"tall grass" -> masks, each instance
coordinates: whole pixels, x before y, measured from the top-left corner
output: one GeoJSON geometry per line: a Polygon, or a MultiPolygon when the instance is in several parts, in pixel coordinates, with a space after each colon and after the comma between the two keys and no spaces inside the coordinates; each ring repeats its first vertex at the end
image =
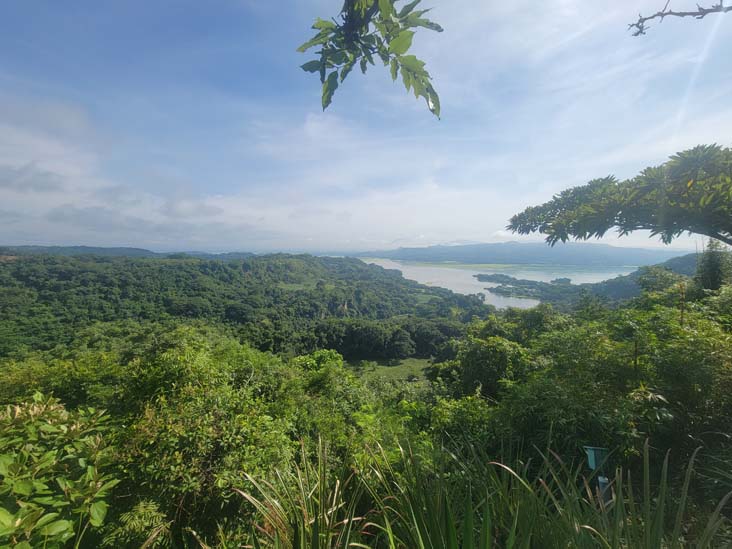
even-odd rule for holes
{"type": "Polygon", "coordinates": [[[668,455],[659,471],[651,471],[648,446],[645,447],[642,479],[637,484],[628,471],[616,469],[607,492],[601,495],[592,476],[585,475],[584,464],[570,465],[548,451],[536,465],[517,460],[511,465],[483,459],[476,449],[469,458],[451,455],[440,468],[424,466],[412,452],[403,448],[397,463],[390,463],[382,451],[375,452],[370,467],[335,475],[329,470],[327,454],[322,448],[316,465],[306,462],[271,483],[253,481],[254,490],[243,494],[255,507],[259,516],[250,541],[253,547],[298,548],[374,547],[420,549],[628,548],[655,549],[732,547],[724,532],[729,523],[724,512],[732,493],[704,512],[690,506],[689,495],[694,476],[695,453],[678,483],[670,482],[668,455]]]}
{"type": "Polygon", "coordinates": [[[357,515],[366,486],[354,471],[342,476],[334,474],[329,468],[327,450],[324,444],[320,443],[317,464],[311,464],[303,445],[301,464],[297,464],[287,473],[277,472],[275,482],[261,481],[248,477],[254,489],[249,492],[236,490],[253,505],[262,520],[252,528],[252,547],[290,548],[319,548],[356,547],[365,534],[366,517],[357,515]]]}

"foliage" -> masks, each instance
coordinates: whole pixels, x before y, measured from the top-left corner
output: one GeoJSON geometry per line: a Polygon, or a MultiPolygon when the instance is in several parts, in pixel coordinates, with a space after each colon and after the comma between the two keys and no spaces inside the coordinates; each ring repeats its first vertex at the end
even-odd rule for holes
{"type": "Polygon", "coordinates": [[[396,80],[401,72],[403,83],[407,91],[413,91],[415,98],[424,98],[430,111],[436,116],[440,117],[440,101],[424,62],[409,53],[415,33],[412,29],[425,28],[442,33],[442,28],[424,16],[429,10],[416,9],[421,0],[410,1],[400,8],[396,6],[399,0],[345,0],[338,20],[325,20],[318,18],[314,24],[315,36],[301,46],[297,51],[304,52],[319,46],[318,58],[301,65],[304,71],[319,74],[322,85],[322,106],[324,110],[330,105],[334,94],[339,86],[357,65],[364,74],[379,59],[385,67],[389,67],[392,79],[396,80]]]}
{"type": "Polygon", "coordinates": [[[10,263],[0,263],[0,355],[21,354],[27,349],[48,349],[59,344],[64,345],[77,338],[79,331],[97,322],[195,319],[226,324],[245,340],[262,350],[297,355],[325,347],[335,349],[352,359],[400,358],[413,349],[402,331],[407,331],[419,356],[428,357],[437,352],[437,348],[459,329],[459,322],[445,322],[451,310],[458,307],[464,320],[491,310],[476,297],[456,295],[447,290],[426,287],[402,278],[399,274],[355,259],[276,255],[229,261],[191,259],[126,258],[85,256],[81,257],[24,256],[10,263]],[[433,337],[437,330],[445,335],[433,337]],[[375,322],[390,319],[389,323],[375,322]]]}
{"type": "Polygon", "coordinates": [[[458,360],[461,365],[461,382],[463,393],[469,393],[477,391],[487,397],[497,397],[502,384],[518,381],[526,376],[530,368],[530,360],[527,353],[519,344],[497,336],[492,336],[485,339],[470,337],[458,354],[458,360]]]}
{"type": "Polygon", "coordinates": [[[593,180],[586,185],[565,190],[543,205],[529,208],[512,218],[508,227],[511,231],[526,234],[537,232],[547,235],[545,240],[553,245],[560,241],[565,242],[571,238],[582,240],[602,236],[615,226],[622,236],[642,228],[660,237],[664,243],[669,243],[684,232],[691,232],[732,244],[732,149],[709,145],[694,148],[677,154],[660,166],[647,168],[633,179],[622,181],[609,177],[593,180]]]}
{"type": "Polygon", "coordinates": [[[311,464],[303,447],[302,465],[294,464],[291,470],[278,473],[274,482],[259,482],[251,477],[251,483],[259,495],[236,490],[256,508],[261,518],[252,533],[256,543],[274,547],[293,547],[328,548],[351,547],[368,526],[366,518],[357,515],[364,491],[364,487],[353,473],[346,470],[333,472],[329,468],[327,448],[321,441],[318,447],[316,464],[311,464]]]}
{"type": "Polygon", "coordinates": [[[161,548],[170,546],[170,522],[166,520],[165,514],[160,511],[158,505],[151,501],[141,501],[129,511],[121,514],[117,526],[103,538],[103,547],[138,547],[161,548]]]}
{"type": "Polygon", "coordinates": [[[710,240],[707,244],[706,248],[700,259],[697,271],[696,278],[697,282],[703,289],[717,291],[724,285],[732,282],[732,258],[729,252],[718,241],[710,240]]]}
{"type": "MultiPolygon", "coordinates": [[[[38,496],[68,501],[57,478],[91,494],[56,509],[40,506],[70,529],[58,534],[86,546],[311,546],[442,547],[460,546],[527,547],[556,542],[558,547],[622,547],[723,546],[730,515],[729,502],[715,508],[730,488],[728,471],[732,456],[732,292],[724,283],[719,290],[696,290],[693,281],[656,267],[637,273],[642,295],[609,308],[591,303],[573,313],[545,304],[532,309],[498,311],[392,278],[391,273],[352,261],[279,256],[220,262],[191,259],[53,259],[23,257],[0,272],[26,298],[4,297],[3,317],[15,321],[41,303],[53,317],[89,313],[67,338],[40,333],[0,361],[0,404],[24,403],[37,392],[54,395],[46,413],[69,429],[52,437],[33,422],[4,420],[15,452],[52,453],[59,460],[42,476],[51,493],[38,496]],[[611,448],[611,500],[599,496],[582,460],[585,445],[611,448]],[[221,298],[254,308],[260,330],[255,337],[248,323],[220,320],[221,298]],[[98,475],[122,481],[114,490],[97,497],[84,479],[96,450],[99,446],[98,475]],[[175,296],[199,299],[197,318],[162,313],[175,296]],[[353,296],[324,319],[306,312],[328,310],[327,295],[353,296]],[[91,503],[103,501],[110,506],[102,528],[91,523],[91,503]],[[278,340],[279,355],[255,349],[249,341],[278,340]],[[22,445],[31,428],[43,445],[22,445]],[[82,426],[90,432],[68,444],[67,437],[82,426]],[[131,310],[148,311],[142,319],[126,317],[131,310]],[[462,315],[450,315],[457,303],[466,305],[462,315]],[[339,350],[363,363],[347,364],[339,350]],[[86,463],[63,458],[86,453],[86,463]],[[406,373],[417,375],[418,384],[405,380],[406,373]],[[408,353],[429,358],[395,359],[408,353]]],[[[32,508],[16,494],[2,496],[3,519],[32,508]]],[[[9,410],[42,409],[45,399],[9,410]]],[[[16,485],[0,472],[3,487],[16,485]]]]}
{"type": "Polygon", "coordinates": [[[539,471],[534,472],[527,463],[514,468],[488,458],[475,446],[469,458],[448,456],[439,469],[433,469],[408,449],[402,449],[398,462],[392,465],[376,456],[370,468],[328,478],[321,456],[317,468],[298,469],[293,490],[282,476],[277,484],[257,484],[261,495],[242,494],[254,503],[260,513],[254,544],[273,548],[306,547],[373,547],[435,549],[514,547],[580,548],[611,547],[657,548],[687,546],[693,537],[695,547],[712,548],[724,542],[722,510],[732,494],[728,494],[710,514],[708,520],[694,525],[694,531],[686,529],[690,487],[694,472],[694,457],[689,461],[681,487],[681,497],[676,501],[670,497],[669,455],[663,460],[657,482],[650,465],[650,448],[645,445],[641,492],[633,484],[631,475],[621,468],[617,468],[606,491],[599,490],[596,476],[583,472],[584,464],[572,465],[551,454],[542,455],[539,471]]]}
{"type": "Polygon", "coordinates": [[[695,254],[689,255],[675,258],[659,265],[641,267],[632,273],[595,283],[572,284],[569,279],[557,279],[548,283],[534,280],[523,280],[501,274],[481,274],[475,275],[478,280],[498,285],[486,289],[495,294],[514,297],[518,296],[537,299],[550,304],[563,311],[569,311],[582,306],[581,301],[593,298],[597,305],[616,306],[622,302],[638,297],[644,292],[653,292],[664,291],[688,280],[686,276],[694,274],[698,260],[695,254]]]}
{"type": "Polygon", "coordinates": [[[42,546],[47,547],[63,547],[67,541],[74,540],[78,548],[88,529],[101,527],[107,514],[109,494],[119,481],[107,472],[111,456],[104,439],[109,429],[105,414],[91,408],[69,412],[56,400],[37,393],[32,401],[9,407],[0,413],[0,543],[20,547],[42,546]]]}

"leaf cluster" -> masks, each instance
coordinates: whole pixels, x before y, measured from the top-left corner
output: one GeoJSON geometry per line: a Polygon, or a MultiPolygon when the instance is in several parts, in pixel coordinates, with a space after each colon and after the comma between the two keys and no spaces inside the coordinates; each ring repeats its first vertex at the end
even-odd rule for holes
{"type": "Polygon", "coordinates": [[[110,492],[120,482],[106,471],[112,457],[103,437],[108,430],[106,415],[94,409],[81,409],[71,414],[57,399],[45,397],[38,392],[31,402],[9,407],[0,413],[0,544],[9,543],[16,547],[62,547],[68,541],[75,538],[77,547],[88,528],[100,528],[106,517],[110,492]]]}
{"type": "Polygon", "coordinates": [[[442,27],[426,18],[429,9],[416,9],[421,0],[412,0],[398,10],[395,4],[400,0],[345,0],[339,19],[329,20],[317,19],[313,26],[317,34],[297,49],[303,53],[313,48],[320,48],[317,52],[318,58],[305,63],[301,68],[307,72],[319,74],[322,85],[322,106],[324,110],[330,105],[337,89],[356,66],[365,74],[370,66],[374,66],[377,60],[389,69],[393,80],[397,79],[400,73],[406,90],[414,92],[415,98],[424,98],[431,113],[440,118],[440,100],[423,61],[408,53],[412,45],[415,29],[422,27],[442,33],[442,27]]]}

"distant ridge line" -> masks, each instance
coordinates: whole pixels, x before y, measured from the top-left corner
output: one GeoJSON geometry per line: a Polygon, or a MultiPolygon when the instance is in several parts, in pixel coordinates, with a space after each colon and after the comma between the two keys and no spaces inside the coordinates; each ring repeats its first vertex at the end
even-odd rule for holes
{"type": "Polygon", "coordinates": [[[236,252],[214,253],[190,251],[186,252],[154,252],[143,248],[125,247],[64,246],[42,246],[28,245],[26,246],[0,246],[0,256],[17,255],[87,256],[111,257],[148,258],[180,258],[187,257],[199,259],[207,259],[230,260],[245,259],[256,255],[250,252],[236,252]]]}
{"type": "Polygon", "coordinates": [[[420,248],[401,248],[394,250],[364,252],[358,256],[409,261],[434,262],[451,262],[469,264],[520,264],[630,266],[654,265],[690,252],[682,250],[614,247],[606,244],[572,243],[561,244],[551,247],[544,243],[529,243],[507,242],[502,243],[472,244],[468,245],[432,246],[420,248]]]}

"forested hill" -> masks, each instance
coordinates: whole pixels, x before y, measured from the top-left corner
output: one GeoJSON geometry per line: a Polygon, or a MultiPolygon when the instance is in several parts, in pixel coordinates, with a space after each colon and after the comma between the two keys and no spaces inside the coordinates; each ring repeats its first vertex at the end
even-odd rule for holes
{"type": "Polygon", "coordinates": [[[0,357],[24,348],[48,348],[69,342],[77,330],[94,323],[125,320],[203,319],[228,324],[241,338],[264,350],[296,353],[322,347],[335,348],[348,356],[372,358],[435,354],[435,345],[455,333],[448,321],[429,319],[468,319],[491,311],[480,299],[425,286],[403,279],[399,272],[368,265],[356,259],[284,255],[256,256],[241,260],[222,261],[191,258],[136,258],[124,257],[24,255],[3,257],[0,268],[0,357]],[[430,332],[431,343],[417,333],[430,332]]]}
{"type": "Polygon", "coordinates": [[[450,246],[435,246],[419,248],[401,248],[397,250],[368,252],[360,255],[364,257],[375,257],[396,260],[432,262],[452,262],[472,264],[545,264],[610,266],[627,265],[639,266],[657,264],[687,252],[663,249],[620,248],[602,244],[593,244],[569,242],[551,247],[544,243],[528,243],[509,242],[499,243],[450,246]]]}
{"type": "Polygon", "coordinates": [[[538,299],[564,310],[573,309],[585,296],[593,296],[609,303],[631,299],[640,295],[644,286],[664,285],[668,286],[674,275],[688,277],[692,276],[696,273],[698,258],[697,254],[689,254],[673,258],[661,264],[649,267],[643,267],[627,275],[623,275],[604,281],[596,283],[572,284],[569,279],[559,279],[549,283],[529,280],[524,280],[501,274],[483,274],[475,275],[478,280],[499,285],[495,287],[485,288],[490,292],[506,296],[517,296],[538,299]]]}
{"type": "Polygon", "coordinates": [[[166,253],[155,252],[145,249],[125,247],[101,247],[79,246],[0,246],[0,256],[39,255],[65,256],[70,257],[94,255],[101,257],[164,258],[172,258],[193,257],[201,259],[218,259],[222,260],[243,259],[254,256],[249,252],[230,252],[217,254],[197,251],[166,253]]]}

